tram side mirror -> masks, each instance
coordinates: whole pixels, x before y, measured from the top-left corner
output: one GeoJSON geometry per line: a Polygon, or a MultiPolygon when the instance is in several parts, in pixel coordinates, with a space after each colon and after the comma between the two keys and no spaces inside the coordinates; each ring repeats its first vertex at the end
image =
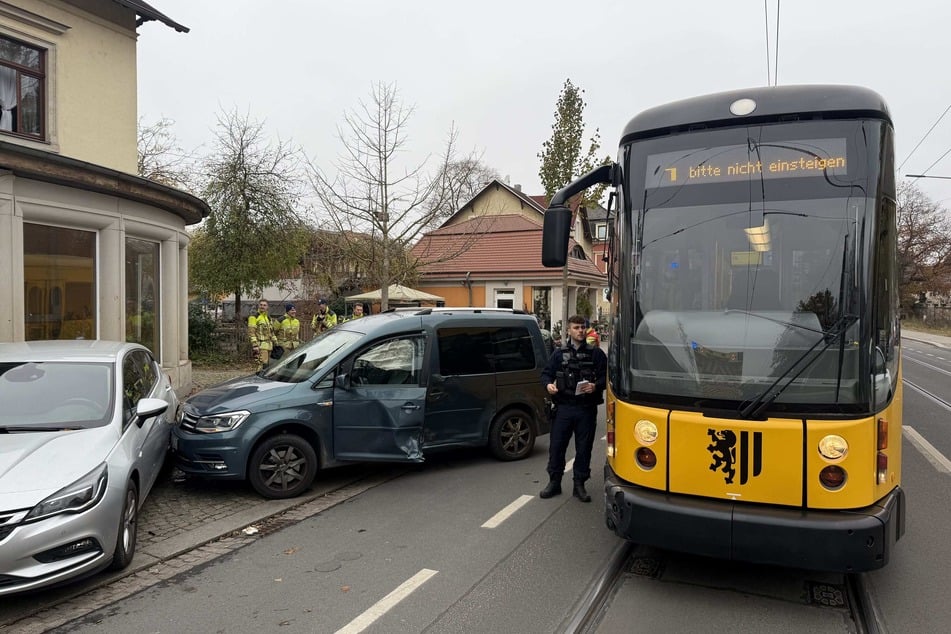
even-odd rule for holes
{"type": "Polygon", "coordinates": [[[542,254],[542,264],[546,267],[564,267],[567,261],[568,242],[571,228],[571,210],[565,206],[549,207],[544,215],[542,254]]]}

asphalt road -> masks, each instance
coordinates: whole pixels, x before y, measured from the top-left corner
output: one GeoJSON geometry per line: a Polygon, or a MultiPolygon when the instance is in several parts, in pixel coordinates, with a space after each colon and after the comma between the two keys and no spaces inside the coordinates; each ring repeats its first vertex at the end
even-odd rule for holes
{"type": "MultiPolygon", "coordinates": [[[[238,535],[184,554],[150,581],[148,569],[136,574],[126,590],[112,588],[114,600],[101,589],[52,610],[72,609],[77,618],[55,632],[121,631],[182,632],[205,631],[311,632],[315,631],[538,632],[560,631],[620,542],[604,528],[600,500],[585,505],[567,496],[541,501],[536,494],[544,483],[545,437],[527,461],[499,464],[480,451],[453,452],[399,473],[386,474],[364,487],[341,490],[332,505],[315,498],[284,523],[262,525],[262,535],[238,535]]],[[[887,567],[866,576],[880,623],[890,632],[944,632],[951,613],[943,578],[951,563],[951,549],[946,548],[951,531],[951,461],[951,436],[947,401],[951,401],[951,350],[906,339],[903,352],[904,422],[910,429],[903,442],[903,485],[909,500],[906,532],[887,567]]],[[[613,597],[597,628],[598,632],[680,631],[731,632],[851,632],[856,630],[842,606],[821,607],[808,600],[809,589],[837,579],[805,571],[738,565],[666,553],[640,560],[645,569],[629,577],[613,597]],[[661,570],[650,570],[651,561],[662,561],[661,570]]],[[[14,631],[45,631],[38,620],[14,631]]],[[[602,484],[598,473],[588,488],[596,493],[602,484]]]]}

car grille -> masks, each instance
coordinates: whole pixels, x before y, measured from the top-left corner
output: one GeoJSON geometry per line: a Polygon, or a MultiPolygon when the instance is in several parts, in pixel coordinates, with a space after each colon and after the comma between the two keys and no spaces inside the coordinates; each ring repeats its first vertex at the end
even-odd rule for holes
{"type": "Polygon", "coordinates": [[[19,577],[8,575],[0,575],[0,588],[17,585],[25,580],[21,577],[19,577]]]}
{"type": "Polygon", "coordinates": [[[0,543],[22,522],[28,511],[29,510],[24,509],[24,510],[0,512],[0,543]]]}
{"type": "Polygon", "coordinates": [[[179,425],[184,431],[195,432],[199,417],[189,412],[182,410],[179,417],[179,425]]]}

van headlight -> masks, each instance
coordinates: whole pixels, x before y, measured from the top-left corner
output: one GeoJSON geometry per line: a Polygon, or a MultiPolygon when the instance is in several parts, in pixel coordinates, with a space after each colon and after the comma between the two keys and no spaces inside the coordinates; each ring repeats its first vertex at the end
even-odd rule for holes
{"type": "Polygon", "coordinates": [[[103,497],[108,481],[108,470],[105,462],[69,485],[59,490],[36,505],[24,518],[23,522],[32,522],[62,513],[80,513],[96,505],[103,497]]]}
{"type": "Polygon", "coordinates": [[[203,416],[198,418],[195,424],[194,431],[200,433],[211,433],[231,431],[235,429],[251,415],[251,412],[242,410],[243,411],[228,412],[219,414],[203,416]]]}

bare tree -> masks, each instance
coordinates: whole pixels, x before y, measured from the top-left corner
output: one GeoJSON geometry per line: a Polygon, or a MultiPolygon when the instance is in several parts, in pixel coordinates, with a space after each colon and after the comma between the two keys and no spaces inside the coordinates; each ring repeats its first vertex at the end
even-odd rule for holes
{"type": "MultiPolygon", "coordinates": [[[[427,159],[405,167],[399,161],[408,149],[407,130],[414,108],[403,103],[395,84],[377,83],[372,87],[369,101],[360,101],[358,108],[345,114],[343,125],[337,128],[343,151],[334,164],[336,174],[332,177],[312,164],[311,181],[318,204],[318,220],[340,232],[348,260],[366,272],[368,281],[380,285],[382,310],[388,309],[388,286],[415,274],[418,262],[408,268],[401,265],[411,244],[451,206],[454,166],[457,162],[457,132],[452,128],[434,175],[427,171],[427,159]]],[[[471,156],[461,160],[474,160],[471,156]]],[[[445,258],[454,254],[441,254],[445,258]]]]}
{"type": "Polygon", "coordinates": [[[257,292],[294,270],[301,263],[309,238],[307,228],[297,211],[305,181],[303,153],[289,142],[268,142],[263,123],[253,121],[246,115],[231,112],[218,115],[214,152],[204,159],[202,166],[203,196],[211,208],[211,214],[196,232],[190,250],[190,271],[192,284],[196,289],[212,293],[234,293],[236,313],[240,310],[242,294],[257,292]]]}
{"type": "Polygon", "coordinates": [[[458,211],[494,179],[500,179],[498,172],[484,164],[479,156],[474,153],[462,158],[455,158],[454,154],[457,144],[458,132],[453,125],[448,135],[445,151],[440,161],[441,168],[437,176],[439,183],[439,196],[434,196],[430,203],[431,207],[428,211],[431,216],[430,228],[435,228],[458,211]]]}
{"type": "Polygon", "coordinates": [[[192,190],[196,184],[192,177],[195,158],[193,153],[182,149],[173,131],[174,121],[167,118],[162,118],[148,126],[139,118],[137,130],[137,146],[138,150],[137,171],[138,175],[163,184],[185,190],[192,190]]]}
{"type": "Polygon", "coordinates": [[[951,285],[951,227],[946,210],[931,200],[912,182],[905,181],[899,186],[897,216],[898,252],[901,298],[903,307],[909,310],[927,291],[938,292],[947,292],[951,285]]]}

